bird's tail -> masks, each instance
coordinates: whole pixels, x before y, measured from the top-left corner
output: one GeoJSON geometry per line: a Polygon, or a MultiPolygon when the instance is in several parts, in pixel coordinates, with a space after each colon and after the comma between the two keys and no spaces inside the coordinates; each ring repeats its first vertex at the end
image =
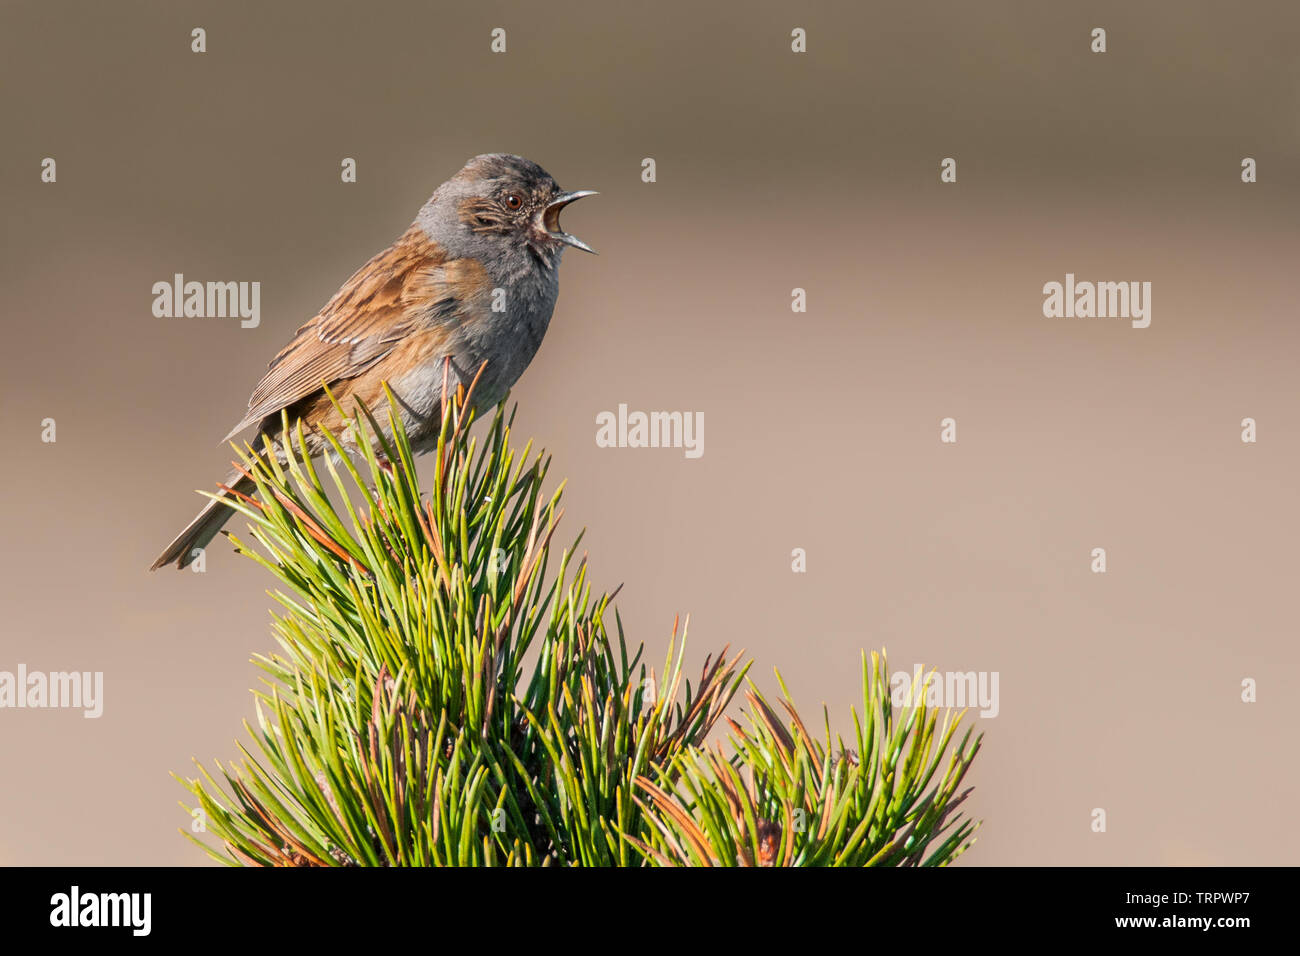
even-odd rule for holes
{"type": "MultiPolygon", "coordinates": [[[[155,570],[167,564],[175,563],[178,569],[183,569],[197,557],[198,551],[206,546],[235,512],[223,502],[231,496],[227,494],[221,499],[212,499],[179,535],[173,540],[152,565],[150,570],[155,570]]],[[[225,486],[243,494],[250,494],[256,485],[239,471],[234,471],[224,481],[225,486]]]]}

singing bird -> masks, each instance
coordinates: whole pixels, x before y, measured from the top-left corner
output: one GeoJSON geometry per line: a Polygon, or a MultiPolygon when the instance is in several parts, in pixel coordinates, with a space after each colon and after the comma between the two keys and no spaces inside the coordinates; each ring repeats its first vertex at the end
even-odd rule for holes
{"type": "MultiPolygon", "coordinates": [[[[291,430],[300,419],[310,453],[317,456],[330,448],[316,430],[326,428],[347,447],[355,447],[355,437],[324,387],[350,415],[359,398],[386,432],[390,407],[383,387],[386,382],[396,401],[396,410],[417,454],[437,445],[445,375],[449,394],[479,378],[470,398],[475,409],[489,409],[503,398],[537,353],[550,321],[558,293],[558,271],[564,247],[595,251],[559,226],[560,211],[576,200],[596,193],[589,190],[565,191],[535,162],[510,154],[477,155],[432,194],[410,226],[393,244],[363,265],[273,359],[249,400],[247,413],[224,440],[256,424],[252,445],[260,451],[265,437],[280,447],[282,410],[287,410],[291,430]]],[[[219,500],[212,500],[157,558],[151,570],[170,564],[186,568],[234,512],[219,500]]],[[[223,484],[247,495],[254,489],[253,482],[234,470],[223,484]]]]}

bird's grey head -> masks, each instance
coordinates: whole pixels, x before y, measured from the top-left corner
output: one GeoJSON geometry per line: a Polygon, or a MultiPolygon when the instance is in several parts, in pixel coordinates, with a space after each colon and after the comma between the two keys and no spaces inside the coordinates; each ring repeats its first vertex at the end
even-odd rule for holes
{"type": "Polygon", "coordinates": [[[523,157],[507,154],[483,154],[470,159],[460,171],[438,189],[422,209],[417,220],[428,236],[456,257],[471,256],[509,268],[513,265],[552,269],[559,265],[560,254],[566,245],[594,253],[588,245],[562,230],[558,219],[562,209],[579,198],[596,194],[587,190],[564,192],[544,169],[523,157]]]}

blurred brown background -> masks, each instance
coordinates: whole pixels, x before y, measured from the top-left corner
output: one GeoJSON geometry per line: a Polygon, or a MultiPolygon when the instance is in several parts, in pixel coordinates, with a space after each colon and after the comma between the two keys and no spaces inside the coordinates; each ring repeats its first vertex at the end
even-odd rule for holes
{"type": "Polygon", "coordinates": [[[569,538],[584,524],[597,586],[616,587],[628,631],[661,660],[675,612],[691,612],[692,669],[724,642],[749,649],[766,688],[777,665],[809,714],[825,701],[840,728],[858,697],[858,653],[886,645],[892,666],[1000,672],[1000,715],[987,721],[969,810],[986,822],[965,864],[1294,864],[1300,841],[1285,820],[1298,792],[1292,704],[1297,698],[1296,301],[1300,10],[1292,3],[915,3],[891,9],[855,5],[479,3],[8,3],[0,14],[3,446],[0,669],[104,670],[105,713],[0,710],[0,863],[200,864],[205,858],[175,832],[189,823],[170,772],[232,756],[259,672],[247,659],[269,648],[267,575],[217,541],[202,574],[144,571],[225,470],[224,435],[271,356],[356,267],[402,232],[428,194],[474,153],[503,150],[535,158],[565,186],[603,192],[566,213],[565,225],[602,253],[566,256],[559,307],[542,351],[517,388],[519,436],[534,436],[566,477],[569,538]],[[1152,324],[1042,317],[1042,286],[1070,272],[1082,279],[1152,281],[1152,324]],[[262,282],[262,323],[153,317],[151,286],[179,272],[193,279],[262,282]],[[706,453],[595,447],[595,415],[618,407],[703,411],[706,453]],[[1259,183],[1239,181],[1243,156],[1259,160],[1259,183]],[[939,421],[957,419],[959,443],[940,444],[939,421]],[[1109,53],[1088,52],[1094,26],[1107,28],[1109,53]],[[507,28],[508,53],[489,53],[489,31],[507,28]],[[939,183],[942,158],[958,159],[958,183],[939,183]],[[1092,548],[1107,548],[1109,573],[1089,572],[1092,548]],[[340,183],[340,160],[357,158],[359,182],[340,183]],[[808,290],[808,314],[790,312],[791,288],[808,290]],[[808,30],[808,54],[789,52],[794,26],[808,30]],[[1242,444],[1239,422],[1258,420],[1259,444],[1242,444]],[[190,53],[192,27],[207,29],[208,53],[190,53]],[[640,182],[641,158],[657,159],[658,183],[640,182]],[[1245,677],[1259,680],[1259,703],[1240,703],[1245,677]],[[39,182],[44,156],[57,159],[57,184],[39,182]],[[791,573],[791,549],[807,549],[808,573],[791,573]],[[40,442],[42,418],[57,419],[57,444],[40,442]],[[1092,808],[1108,811],[1108,833],[1090,832],[1092,808]]]}

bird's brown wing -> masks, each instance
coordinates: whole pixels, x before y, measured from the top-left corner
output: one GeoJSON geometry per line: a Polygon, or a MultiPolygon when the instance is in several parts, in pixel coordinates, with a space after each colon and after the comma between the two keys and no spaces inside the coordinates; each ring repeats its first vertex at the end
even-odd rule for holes
{"type": "Polygon", "coordinates": [[[481,265],[468,259],[448,260],[444,251],[414,225],[396,243],[361,267],[315,317],[298,329],[294,339],[276,355],[250,397],[247,414],[226,438],[314,393],[328,384],[360,375],[388,354],[401,339],[423,328],[453,320],[485,301],[491,286],[481,265]]]}

